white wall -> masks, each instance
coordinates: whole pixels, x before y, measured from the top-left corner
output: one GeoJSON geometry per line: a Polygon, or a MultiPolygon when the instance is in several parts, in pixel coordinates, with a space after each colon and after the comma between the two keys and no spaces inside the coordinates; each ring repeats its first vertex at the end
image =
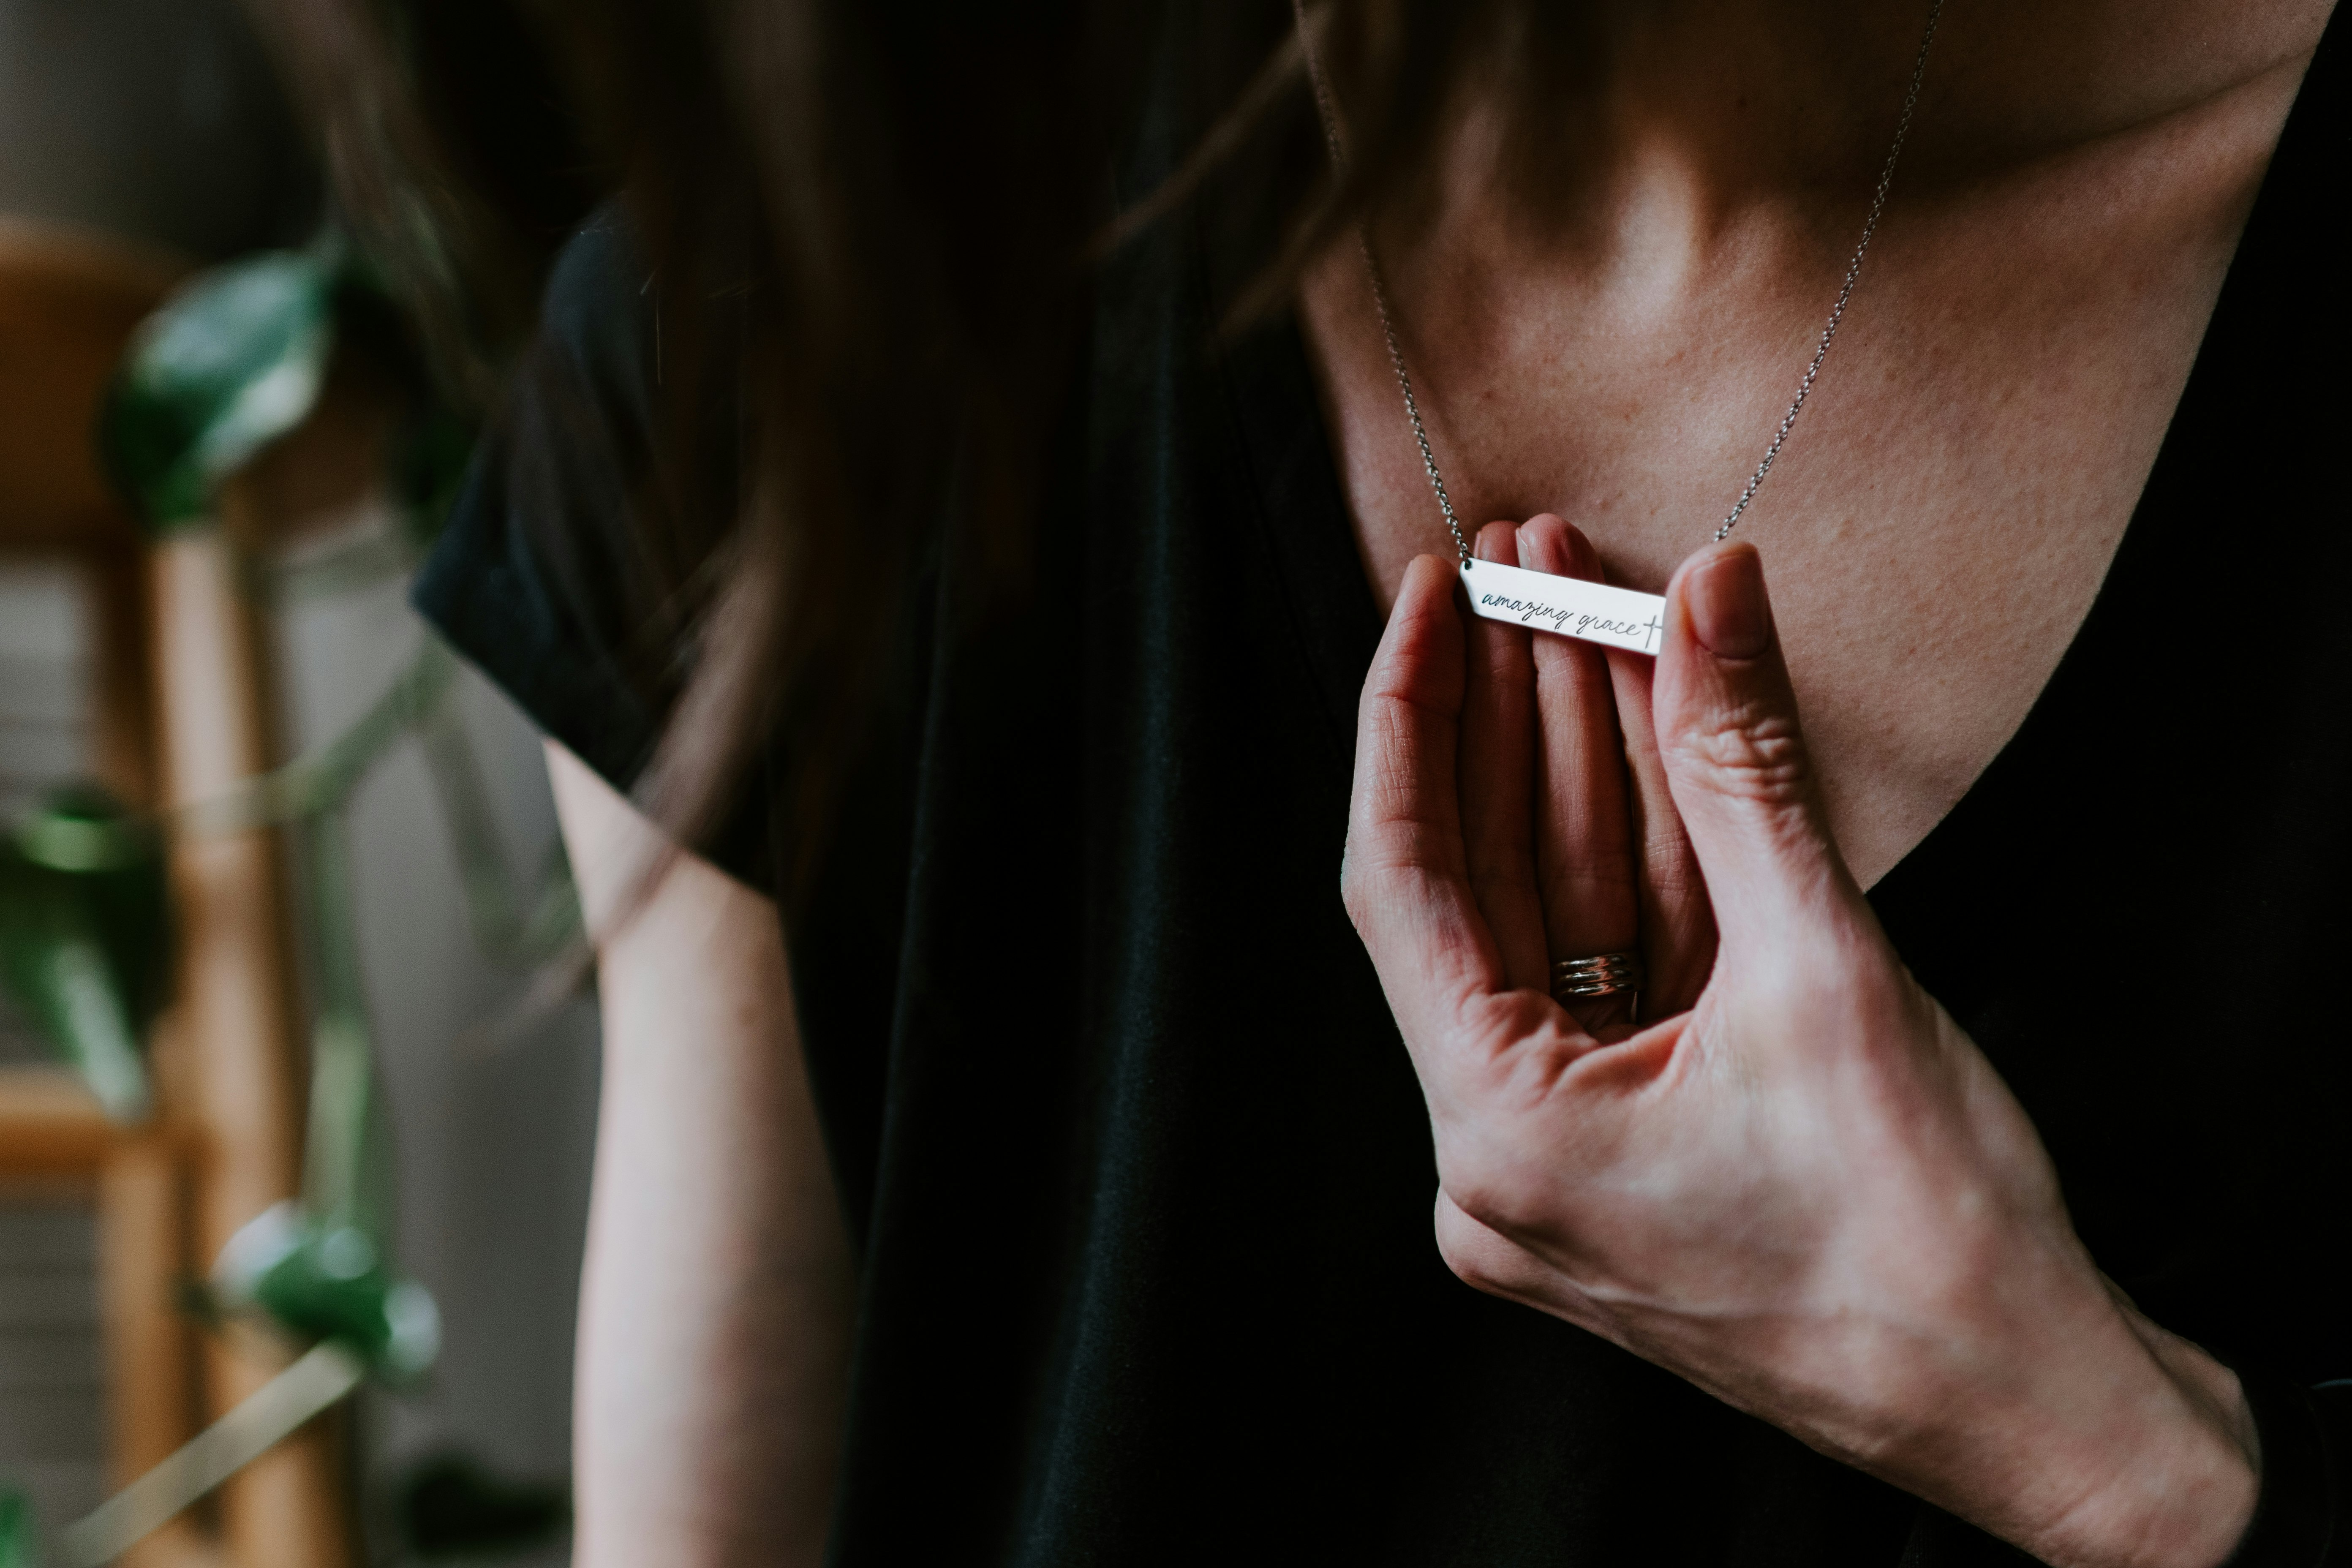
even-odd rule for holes
{"type": "MultiPolygon", "coordinates": [[[[486,961],[469,930],[455,860],[430,778],[413,742],[393,752],[360,789],[349,814],[362,961],[398,1160],[397,1263],[433,1290],[446,1322],[443,1360],[427,1387],[411,1394],[372,1396],[370,1472],[380,1489],[424,1453],[456,1446],[513,1479],[560,1479],[568,1473],[572,1335],[597,1087],[593,1004],[582,999],[501,1040],[485,1027],[511,1014],[527,977],[486,961]]],[[[370,704],[427,635],[394,582],[354,595],[289,606],[279,615],[279,667],[288,738],[298,751],[321,744],[370,704]]],[[[511,864],[530,871],[543,864],[555,836],[552,810],[536,733],[492,687],[467,669],[455,695],[491,783],[511,864]]]]}

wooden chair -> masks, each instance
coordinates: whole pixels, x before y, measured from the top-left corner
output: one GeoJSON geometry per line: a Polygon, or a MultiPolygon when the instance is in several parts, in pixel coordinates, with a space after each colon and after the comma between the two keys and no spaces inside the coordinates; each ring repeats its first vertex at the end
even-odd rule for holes
{"type": "MultiPolygon", "coordinates": [[[[272,1352],[258,1336],[200,1335],[183,1310],[183,1290],[242,1224],[298,1189],[302,1068],[293,964],[274,836],[268,831],[174,842],[169,850],[177,954],[173,1000],[154,1030],[155,1116],[138,1130],[112,1126],[70,1075],[43,1067],[0,1068],[0,1191],[68,1189],[95,1205],[111,1473],[117,1485],[139,1475],[272,1375],[272,1352]]],[[[262,524],[247,491],[223,498],[228,527],[149,544],[107,490],[95,466],[91,434],[103,390],[133,330],[184,269],[178,262],[84,235],[0,218],[0,556],[66,563],[82,587],[90,631],[90,758],[96,777],[133,806],[163,807],[215,796],[271,763],[265,645],[241,586],[237,553],[262,524]]],[[[350,1490],[332,1421],[320,1421],[237,1474],[209,1509],[173,1522],[123,1560],[137,1568],[344,1568],[355,1559],[350,1490]]]]}

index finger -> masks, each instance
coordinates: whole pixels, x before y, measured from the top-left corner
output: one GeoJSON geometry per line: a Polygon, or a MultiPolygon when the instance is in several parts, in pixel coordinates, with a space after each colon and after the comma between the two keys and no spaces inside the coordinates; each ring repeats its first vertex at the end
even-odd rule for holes
{"type": "Polygon", "coordinates": [[[1433,556],[1411,563],[1360,697],[1354,777],[1342,887],[1349,912],[1374,963],[1407,1043],[1416,1053],[1456,1020],[1470,999],[1508,988],[1501,955],[1470,886],[1456,777],[1456,760],[1465,688],[1465,634],[1454,603],[1454,572],[1433,556]]]}

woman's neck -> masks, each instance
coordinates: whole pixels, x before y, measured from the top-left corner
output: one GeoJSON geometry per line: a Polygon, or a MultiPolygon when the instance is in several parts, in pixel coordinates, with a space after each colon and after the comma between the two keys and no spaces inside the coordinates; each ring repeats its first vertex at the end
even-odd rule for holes
{"type": "MultiPolygon", "coordinates": [[[[1570,267],[1588,277],[1623,263],[1653,278],[1679,269],[1654,247],[1667,235],[1694,261],[1764,210],[1802,239],[1834,246],[1885,154],[1928,15],[1928,0],[1900,5],[1851,0],[1605,0],[1584,10],[1572,31],[1552,30],[1531,62],[1528,37],[1506,33],[1474,52],[1436,138],[1432,181],[1379,224],[1387,248],[1449,232],[1484,254],[1570,267]],[[1630,233],[1644,236],[1641,255],[1612,256],[1630,233]]],[[[2198,106],[2300,58],[2318,31],[2333,0],[1959,0],[1945,8],[1902,176],[1909,200],[1958,191],[2198,106]]]]}

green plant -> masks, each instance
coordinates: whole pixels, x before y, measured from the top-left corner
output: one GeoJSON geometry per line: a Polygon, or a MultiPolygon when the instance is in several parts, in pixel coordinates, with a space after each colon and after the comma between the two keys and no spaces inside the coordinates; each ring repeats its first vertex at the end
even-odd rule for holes
{"type": "Polygon", "coordinates": [[[149,1096],[140,1043],[163,998],[168,976],[169,935],[160,839],[151,825],[134,821],[103,791],[81,785],[55,794],[0,842],[0,981],[62,1058],[79,1070],[113,1119],[135,1122],[147,1113],[149,1096]]]}

